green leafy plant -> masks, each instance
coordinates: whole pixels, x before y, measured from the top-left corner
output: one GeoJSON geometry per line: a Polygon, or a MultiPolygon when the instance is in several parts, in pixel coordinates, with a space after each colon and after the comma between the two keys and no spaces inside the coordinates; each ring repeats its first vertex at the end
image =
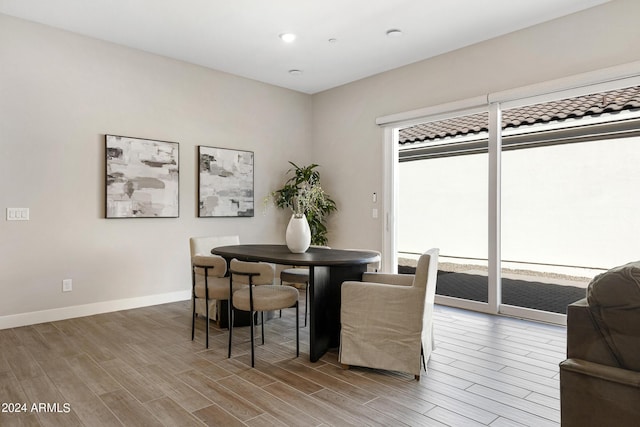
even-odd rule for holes
{"type": "Polygon", "coordinates": [[[326,224],[326,219],[329,214],[337,209],[336,205],[329,195],[325,193],[320,184],[320,175],[316,168],[320,165],[314,164],[306,166],[299,166],[289,161],[293,168],[287,170],[287,174],[294,173],[285,183],[283,187],[271,193],[275,205],[279,208],[291,208],[295,216],[300,217],[305,214],[311,231],[311,245],[326,245],[328,241],[326,224]]]}

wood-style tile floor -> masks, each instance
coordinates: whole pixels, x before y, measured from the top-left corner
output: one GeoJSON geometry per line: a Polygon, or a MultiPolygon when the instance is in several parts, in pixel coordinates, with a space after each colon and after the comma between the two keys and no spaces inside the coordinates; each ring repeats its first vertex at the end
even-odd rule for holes
{"type": "Polygon", "coordinates": [[[308,362],[308,328],[301,328],[301,357],[295,358],[295,319],[293,310],[283,311],[283,316],[266,322],[266,345],[256,345],[256,369],[250,368],[248,327],[234,329],[233,358],[227,359],[227,331],[212,327],[209,351],[204,347],[204,320],[197,319],[196,341],[190,340],[190,305],[188,301],[23,327],[0,331],[0,426],[137,426],[399,426],[556,426],[560,422],[559,402],[558,363],[565,358],[565,328],[437,306],[435,317],[436,349],[419,383],[411,375],[358,368],[343,371],[337,361],[337,349],[328,353],[317,363],[308,362]]]}

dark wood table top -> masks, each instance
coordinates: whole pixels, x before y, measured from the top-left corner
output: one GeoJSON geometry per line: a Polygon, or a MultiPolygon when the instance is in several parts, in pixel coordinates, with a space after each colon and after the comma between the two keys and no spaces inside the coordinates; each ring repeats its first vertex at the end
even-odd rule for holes
{"type": "Polygon", "coordinates": [[[261,261],[281,264],[303,266],[348,266],[372,263],[378,261],[378,253],[369,251],[334,249],[315,247],[311,247],[304,253],[292,253],[286,245],[262,244],[245,244],[241,245],[225,246],[216,247],[211,250],[212,254],[219,255],[227,259],[234,258],[245,261],[261,261]]]}

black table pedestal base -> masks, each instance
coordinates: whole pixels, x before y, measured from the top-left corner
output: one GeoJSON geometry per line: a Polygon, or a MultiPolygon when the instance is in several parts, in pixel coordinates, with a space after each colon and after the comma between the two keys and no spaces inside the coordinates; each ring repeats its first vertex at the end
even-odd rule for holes
{"type": "Polygon", "coordinates": [[[315,362],[321,358],[328,349],[338,347],[340,343],[340,316],[341,286],[342,282],[350,280],[360,281],[363,273],[366,269],[366,264],[351,266],[315,266],[311,267],[309,290],[310,318],[310,361],[315,362]]]}

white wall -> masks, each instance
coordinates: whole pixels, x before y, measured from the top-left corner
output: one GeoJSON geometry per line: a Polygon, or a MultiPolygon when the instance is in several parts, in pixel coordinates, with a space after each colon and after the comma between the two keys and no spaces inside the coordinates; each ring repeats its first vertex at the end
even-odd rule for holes
{"type": "Polygon", "coordinates": [[[242,242],[283,242],[287,214],[272,208],[264,215],[262,199],[283,182],[288,160],[303,163],[311,161],[311,96],[126,48],[0,15],[0,203],[3,218],[7,207],[30,207],[31,221],[0,221],[0,327],[22,322],[15,315],[49,310],[52,317],[74,314],[64,307],[92,305],[85,312],[118,307],[118,301],[135,298],[135,304],[190,296],[189,236],[239,234],[242,242]],[[171,219],[104,219],[105,168],[104,134],[113,134],[178,142],[180,146],[180,218],[171,219]],[[197,145],[252,150],[255,154],[255,218],[197,218],[197,145]],[[73,292],[61,293],[61,280],[73,278],[73,292]]]}
{"type": "MultiPolygon", "coordinates": [[[[371,192],[383,193],[383,130],[374,124],[377,117],[468,98],[587,72],[640,60],[640,27],[636,22],[640,12],[640,2],[633,0],[615,0],[607,4],[420,62],[314,95],[313,100],[313,160],[321,165],[326,189],[335,196],[339,211],[331,220],[330,239],[332,246],[367,247],[379,250],[382,246],[383,220],[371,218],[371,192]]],[[[431,247],[430,242],[425,242],[425,248],[431,247]]],[[[454,22],[450,31],[456,31],[454,22]]]]}
{"type": "MultiPolygon", "coordinates": [[[[606,269],[639,259],[640,241],[634,237],[640,235],[640,198],[634,196],[640,184],[640,137],[506,151],[502,155],[501,223],[502,259],[511,261],[606,269]]],[[[439,158],[401,163],[399,167],[400,181],[398,251],[421,253],[427,241],[441,249],[441,256],[487,259],[487,153],[463,156],[439,158]]],[[[557,271],[552,265],[542,271],[557,271]]]]}

